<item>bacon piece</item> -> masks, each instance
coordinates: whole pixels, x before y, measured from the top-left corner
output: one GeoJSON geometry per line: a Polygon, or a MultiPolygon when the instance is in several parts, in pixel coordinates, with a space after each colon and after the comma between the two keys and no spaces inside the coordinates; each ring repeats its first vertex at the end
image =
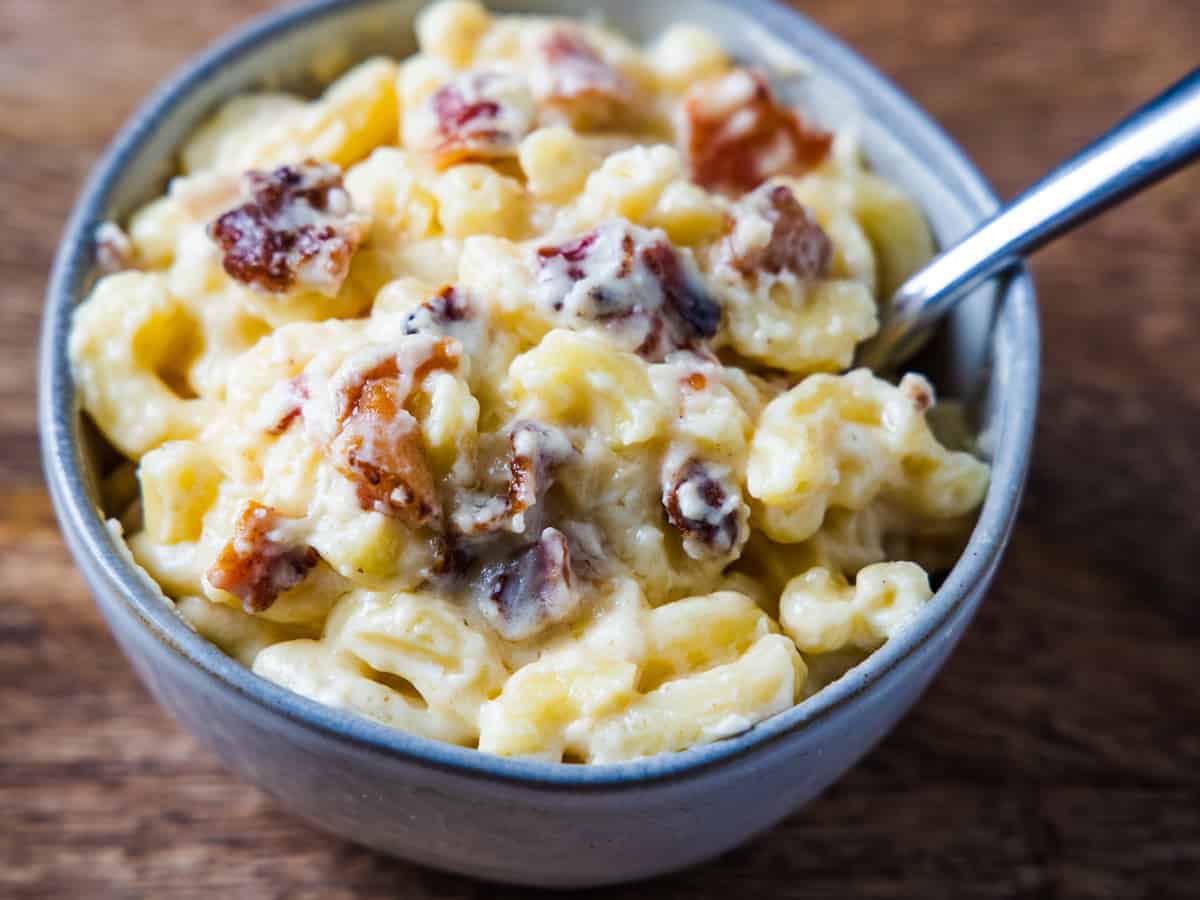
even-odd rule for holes
{"type": "Polygon", "coordinates": [[[536,252],[538,271],[538,297],[541,303],[571,320],[589,320],[603,323],[625,346],[647,359],[658,362],[669,353],[715,335],[721,318],[721,308],[704,288],[694,264],[671,245],[663,233],[640,228],[622,220],[612,220],[562,245],[540,247],[536,252]]]}
{"type": "Polygon", "coordinates": [[[637,310],[623,318],[620,323],[623,328],[632,333],[642,335],[640,342],[633,348],[637,355],[648,361],[661,361],[671,352],[682,346],[690,346],[686,340],[676,340],[674,333],[668,338],[664,315],[637,310]]]}
{"type": "Polygon", "coordinates": [[[663,240],[644,248],[642,252],[643,261],[658,281],[663,294],[665,308],[686,326],[685,331],[702,338],[712,338],[716,333],[720,324],[721,308],[701,286],[697,279],[685,273],[679,254],[670,244],[663,240]]]}
{"type": "Polygon", "coordinates": [[[550,625],[565,620],[578,605],[579,597],[574,587],[569,544],[564,534],[555,528],[546,528],[536,543],[522,549],[501,562],[485,567],[481,575],[479,609],[483,616],[505,640],[516,641],[531,637],[550,625]]]}
{"type": "Polygon", "coordinates": [[[412,387],[434,370],[456,368],[460,358],[460,345],[454,340],[443,338],[426,342],[412,354],[391,353],[344,384],[338,394],[337,432],[330,447],[335,468],[355,484],[360,507],[419,525],[436,524],[441,519],[441,507],[436,494],[434,474],[425,455],[420,427],[415,418],[404,407],[412,387]]]}
{"type": "Polygon", "coordinates": [[[394,381],[372,380],[366,384],[334,443],[335,468],[355,484],[360,506],[365,510],[379,512],[390,517],[404,519],[416,524],[425,524],[435,519],[439,511],[435,490],[434,477],[424,453],[419,426],[415,418],[399,406],[394,381]]]}
{"type": "Polygon", "coordinates": [[[820,278],[828,274],[833,252],[831,240],[786,185],[768,185],[756,189],[736,206],[731,229],[725,239],[723,249],[733,267],[745,275],[753,276],[759,273],[776,274],[788,271],[802,278],[820,278]]]}
{"type": "Polygon", "coordinates": [[[452,325],[470,318],[472,310],[465,294],[453,285],[447,285],[441,289],[437,295],[422,304],[405,318],[404,333],[408,335],[423,333],[438,333],[452,325]]]}
{"type": "Polygon", "coordinates": [[[740,489],[730,481],[728,469],[693,457],[687,459],[664,479],[662,500],[669,523],[682,533],[684,550],[691,558],[699,560],[725,556],[741,544],[748,533],[740,489]]]}
{"type": "Polygon", "coordinates": [[[275,385],[268,400],[275,419],[263,429],[270,434],[278,436],[284,433],[301,416],[304,402],[308,400],[310,395],[305,376],[302,374],[275,385]]]}
{"type": "Polygon", "coordinates": [[[208,226],[208,234],[222,251],[222,267],[232,278],[255,289],[271,293],[283,293],[298,285],[331,296],[336,294],[348,272],[351,258],[365,233],[365,220],[353,213],[349,194],[343,189],[340,169],[310,160],[298,166],[282,166],[270,172],[250,170],[243,177],[243,192],[250,198],[242,205],[224,213],[208,226]]]}
{"type": "Polygon", "coordinates": [[[476,560],[474,550],[463,542],[460,536],[450,531],[436,533],[433,537],[434,552],[433,573],[454,589],[458,587],[476,560]]]}
{"type": "MultiPolygon", "coordinates": [[[[537,249],[536,255],[540,265],[547,270],[557,261],[561,260],[561,268],[566,278],[572,281],[579,281],[588,277],[589,271],[586,265],[590,254],[601,232],[598,228],[560,246],[544,246],[537,249]]],[[[623,277],[628,271],[632,258],[632,248],[623,244],[616,277],[623,277]]],[[[562,307],[562,298],[556,298],[555,310],[560,311],[562,307]]]]}
{"type": "Polygon", "coordinates": [[[624,223],[613,220],[562,245],[541,246],[536,250],[539,292],[554,311],[561,312],[569,304],[569,313],[591,319],[600,320],[623,316],[648,300],[658,305],[661,298],[643,296],[646,286],[638,284],[633,277],[637,247],[632,233],[624,223]]]}
{"type": "Polygon", "coordinates": [[[783,174],[800,174],[815,167],[826,157],[832,144],[832,135],[809,128],[795,111],[779,103],[762,72],[736,68],[728,73],[699,82],[690,89],[683,100],[681,131],[693,181],[706,188],[737,195],[753,189],[771,176],[783,174]]]}
{"type": "Polygon", "coordinates": [[[463,73],[436,91],[429,100],[429,110],[432,114],[432,135],[426,135],[424,141],[432,141],[433,163],[439,170],[470,159],[487,160],[514,154],[518,143],[532,127],[534,111],[532,98],[525,83],[514,76],[497,72],[476,72],[463,73]]]}
{"type": "Polygon", "coordinates": [[[576,117],[594,120],[606,119],[629,103],[632,98],[631,87],[621,72],[604,60],[578,28],[556,27],[547,33],[538,44],[541,63],[534,76],[535,91],[540,99],[576,117]]]}
{"type": "Polygon", "coordinates": [[[392,380],[403,389],[398,392],[399,405],[403,406],[412,387],[421,383],[427,375],[434,371],[456,369],[461,359],[461,343],[451,338],[442,337],[427,339],[406,344],[399,352],[386,354],[371,365],[355,374],[340,387],[338,399],[338,424],[342,425],[358,404],[365,389],[373,381],[392,380]]]}
{"type": "Polygon", "coordinates": [[[249,613],[261,612],[269,608],[280,594],[300,583],[319,560],[319,555],[311,546],[280,540],[279,527],[283,518],[274,508],[250,500],[243,508],[236,523],[233,537],[224,547],[206,573],[209,583],[217,589],[226,591],[239,598],[245,611],[249,613]]]}
{"type": "Polygon", "coordinates": [[[454,526],[466,535],[487,535],[506,529],[515,533],[525,533],[527,526],[525,513],[540,503],[554,482],[557,470],[576,452],[567,435],[556,427],[529,421],[515,423],[509,435],[508,484],[505,495],[479,498],[454,513],[454,526]]]}
{"type": "Polygon", "coordinates": [[[473,357],[486,350],[490,337],[487,321],[487,309],[472,302],[470,294],[455,285],[446,285],[437,294],[420,304],[405,317],[403,330],[406,335],[422,335],[453,338],[461,344],[463,354],[473,357]]]}
{"type": "Polygon", "coordinates": [[[508,505],[510,515],[518,515],[538,503],[553,482],[556,470],[570,458],[574,449],[566,435],[559,429],[526,420],[515,425],[510,433],[510,445],[508,505]]]}

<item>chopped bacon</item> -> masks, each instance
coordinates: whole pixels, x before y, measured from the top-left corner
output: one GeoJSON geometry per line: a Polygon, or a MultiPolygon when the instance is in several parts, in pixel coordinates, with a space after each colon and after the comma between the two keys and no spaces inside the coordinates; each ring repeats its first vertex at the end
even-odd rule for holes
{"type": "Polygon", "coordinates": [[[224,547],[206,574],[210,584],[239,598],[246,613],[257,613],[268,609],[280,594],[300,583],[319,560],[319,555],[311,546],[280,540],[278,530],[283,518],[274,508],[250,500],[244,507],[236,523],[233,537],[224,547]]]}
{"type": "Polygon", "coordinates": [[[546,528],[536,543],[522,549],[503,561],[485,567],[481,576],[480,613],[505,640],[516,641],[531,637],[550,625],[563,620],[574,610],[580,599],[573,585],[570,548],[565,534],[554,528],[546,528]]]}
{"type": "Polygon", "coordinates": [[[555,427],[525,421],[515,425],[510,433],[510,447],[508,504],[510,515],[518,515],[536,504],[550,487],[556,471],[575,451],[566,435],[555,427]]]}
{"type": "Polygon", "coordinates": [[[524,513],[539,504],[553,483],[558,470],[576,450],[566,434],[556,427],[529,421],[515,423],[509,434],[508,483],[505,495],[478,498],[454,514],[454,526],[465,535],[485,535],[506,529],[515,533],[523,533],[527,527],[524,513]]]}
{"type": "Polygon", "coordinates": [[[727,555],[743,541],[747,533],[747,525],[742,514],[743,504],[740,489],[728,479],[729,473],[723,467],[692,457],[664,477],[662,501],[669,521],[682,535],[685,552],[694,559],[716,558],[727,555]]]}
{"type": "Polygon", "coordinates": [[[637,355],[648,361],[661,361],[671,352],[681,346],[688,346],[687,341],[680,342],[673,339],[668,339],[664,316],[654,312],[647,312],[643,310],[636,310],[622,319],[619,324],[632,334],[641,335],[641,339],[633,349],[637,355]]]}
{"type": "Polygon", "coordinates": [[[533,104],[526,85],[513,76],[500,72],[466,72],[437,90],[428,101],[433,118],[433,162],[440,170],[463,161],[474,159],[488,160],[513,154],[521,138],[531,129],[533,122],[533,104]]]}
{"type": "Polygon", "coordinates": [[[310,160],[298,166],[282,166],[270,172],[250,170],[243,177],[243,190],[250,198],[240,206],[221,215],[207,227],[209,235],[222,251],[223,268],[232,278],[264,292],[283,293],[297,285],[334,296],[348,273],[350,260],[364,234],[364,221],[352,212],[349,194],[343,189],[340,169],[310,160]]]}
{"type": "Polygon", "coordinates": [[[662,290],[665,307],[687,326],[685,330],[698,337],[711,338],[716,334],[720,323],[721,308],[701,286],[696,279],[685,272],[679,254],[670,244],[663,240],[644,248],[642,252],[643,261],[656,278],[662,290]]]}
{"type": "Polygon", "coordinates": [[[452,338],[461,344],[463,354],[472,357],[486,351],[490,336],[488,324],[488,311],[485,305],[473,302],[471,295],[462,288],[455,285],[446,285],[406,315],[403,324],[403,334],[452,338]]]}
{"type": "MultiPolygon", "coordinates": [[[[432,99],[434,110],[437,115],[444,134],[448,136],[460,136],[471,127],[479,127],[481,121],[492,121],[500,115],[500,107],[496,101],[488,100],[466,101],[461,92],[452,85],[446,85],[435,93],[432,99]]],[[[495,134],[491,131],[482,131],[487,135],[495,134]]]]}
{"type": "Polygon", "coordinates": [[[128,234],[118,225],[110,221],[105,221],[95,228],[94,237],[96,262],[104,273],[115,273],[136,268],[136,250],[128,234]]]}
{"type": "Polygon", "coordinates": [[[415,418],[404,407],[412,387],[435,369],[453,369],[459,362],[461,345],[452,339],[442,338],[416,341],[420,346],[408,352],[390,353],[342,385],[338,392],[337,431],[331,446],[335,467],[356,486],[360,507],[415,524],[434,524],[441,519],[441,507],[436,494],[434,475],[424,451],[421,430],[415,418]]]}
{"type": "Polygon", "coordinates": [[[797,175],[814,168],[826,157],[832,144],[832,135],[808,127],[795,111],[781,104],[774,95],[765,76],[761,72],[735,68],[728,73],[699,82],[691,88],[683,100],[682,114],[682,137],[693,180],[702,187],[737,195],[753,189],[771,176],[783,174],[797,175]]]}
{"type": "Polygon", "coordinates": [[[440,337],[424,339],[407,344],[400,352],[386,354],[367,368],[357,372],[340,387],[338,399],[338,425],[342,424],[358,404],[366,387],[373,382],[391,380],[403,386],[398,399],[401,406],[406,402],[408,394],[412,387],[421,383],[427,375],[435,371],[456,369],[461,359],[461,343],[451,338],[440,337]]]}
{"type": "Polygon", "coordinates": [[[833,253],[832,243],[826,233],[814,220],[788,186],[767,184],[752,192],[737,205],[730,230],[725,239],[723,249],[733,267],[745,275],[753,276],[759,273],[776,274],[788,271],[802,278],[817,278],[827,276],[833,253]]]}
{"type": "Polygon", "coordinates": [[[303,405],[309,398],[309,390],[304,375],[299,375],[282,383],[276,388],[279,396],[271,398],[277,401],[274,410],[277,418],[264,430],[273,435],[282,435],[302,413],[303,405]]]}
{"type": "MultiPolygon", "coordinates": [[[[575,282],[588,277],[588,269],[584,266],[600,234],[599,229],[587,233],[565,244],[557,246],[544,246],[537,249],[536,254],[540,263],[545,266],[551,265],[553,260],[561,259],[566,277],[575,282]]],[[[623,277],[628,272],[632,257],[632,246],[626,245],[623,238],[622,247],[623,251],[617,272],[617,277],[623,277]]]]}
{"type": "Polygon", "coordinates": [[[658,361],[674,351],[716,334],[722,309],[704,288],[692,261],[671,245],[663,233],[643,229],[621,220],[613,220],[562,245],[541,247],[536,251],[539,301],[570,319],[601,322],[630,349],[649,360],[658,361]]]}
{"type": "Polygon", "coordinates": [[[435,490],[434,476],[424,452],[421,433],[416,419],[399,405],[395,382],[387,380],[371,380],[365,385],[334,443],[336,468],[355,484],[359,503],[363,509],[406,520],[414,524],[427,524],[439,518],[440,509],[435,490]]]}
{"type": "Polygon", "coordinates": [[[436,532],[433,536],[434,558],[433,573],[443,581],[456,586],[469,571],[476,558],[473,548],[469,547],[462,541],[460,536],[450,531],[436,532]]]}
{"type": "Polygon", "coordinates": [[[533,82],[540,98],[550,104],[591,119],[605,119],[628,103],[632,96],[631,87],[621,72],[604,60],[579,29],[559,27],[547,32],[538,45],[542,64],[533,82]]]}
{"type": "Polygon", "coordinates": [[[440,331],[450,325],[463,321],[471,316],[472,310],[465,294],[453,285],[447,285],[440,290],[437,295],[422,304],[405,318],[404,333],[408,335],[440,331]]]}

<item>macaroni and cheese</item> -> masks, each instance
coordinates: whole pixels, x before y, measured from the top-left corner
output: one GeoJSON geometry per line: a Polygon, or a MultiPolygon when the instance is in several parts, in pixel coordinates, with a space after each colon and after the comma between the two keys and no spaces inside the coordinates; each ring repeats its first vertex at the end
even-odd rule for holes
{"type": "Polygon", "coordinates": [[[986,489],[988,468],[967,452],[946,448],[926,421],[935,391],[920,374],[890,382],[851,365],[856,345],[877,331],[879,299],[932,254],[931,234],[913,201],[862,163],[852,134],[822,129],[780,100],[766,73],[729,60],[712,34],[681,23],[643,49],[592,23],[491,15],[471,0],[444,0],[419,17],[420,53],[403,62],[374,58],[347,72],[314,100],[267,92],[231,99],[182,147],[179,175],[123,227],[108,222],[97,231],[97,258],[106,271],[76,314],[69,348],[83,408],[127,462],[110,475],[104,491],[133,556],[193,627],[261,675],[302,694],[408,731],[497,754],[599,764],[677,750],[738,733],[818,690],[903,629],[931,596],[929,575],[964,538],[986,489]]]}

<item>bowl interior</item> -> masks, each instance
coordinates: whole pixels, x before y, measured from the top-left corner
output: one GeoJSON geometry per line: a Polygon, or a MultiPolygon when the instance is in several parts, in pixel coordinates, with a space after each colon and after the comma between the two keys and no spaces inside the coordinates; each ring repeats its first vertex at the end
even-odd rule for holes
{"type": "MultiPolygon", "coordinates": [[[[47,475],[63,527],[101,566],[143,622],[217,678],[320,727],[330,727],[382,748],[501,776],[578,783],[653,777],[714,761],[796,727],[870,684],[920,641],[926,640],[969,591],[995,567],[1015,514],[1030,448],[1037,387],[1038,338],[1032,286],[1024,270],[1002,283],[984,286],[958,307],[915,366],[930,374],[943,393],[965,401],[994,466],[986,503],[966,551],[917,622],[841,680],[796,707],[735,738],[672,755],[610,766],[582,767],[499,759],[402,733],[298,697],[251,674],[190,631],[174,616],[154,586],[132,566],[98,514],[98,478],[110,457],[80,415],[69,373],[66,348],[71,311],[97,278],[90,236],[99,221],[120,220],[161,192],[176,166],[176,150],[187,135],[226,98],[250,89],[277,88],[312,94],[334,74],[373,54],[408,55],[416,47],[412,24],[419,0],[320,0],[261,19],[205,53],[150,99],[115,140],[81,196],[61,246],[47,299],[40,374],[40,422],[47,475]]],[[[605,22],[639,41],[648,41],[669,24],[686,18],[717,32],[735,57],[773,69],[782,94],[822,121],[856,129],[873,168],[917,197],[942,246],[967,232],[997,206],[985,182],[935,124],[878,73],[840,43],[796,13],[767,0],[740,3],[694,0],[685,7],[631,0],[487,0],[493,11],[566,14],[605,22]]]]}

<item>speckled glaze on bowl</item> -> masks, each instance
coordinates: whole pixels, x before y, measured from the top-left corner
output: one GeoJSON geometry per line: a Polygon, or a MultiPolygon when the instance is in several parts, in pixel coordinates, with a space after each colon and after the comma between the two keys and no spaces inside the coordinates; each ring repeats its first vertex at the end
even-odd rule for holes
{"type": "MultiPolygon", "coordinates": [[[[945,391],[968,399],[992,451],[993,479],[977,526],[962,558],[914,625],[838,682],[794,708],[724,742],[626,764],[584,767],[499,758],[409,735],[305,699],[257,677],[190,630],[121,551],[97,511],[96,451],[80,416],[66,353],[71,312],[96,278],[90,235],[98,221],[123,217],[164,188],[182,138],[227,96],[264,84],[313,91],[309,69],[316,58],[341,67],[378,51],[401,57],[412,51],[415,0],[321,0],[263,18],[203,54],[147,102],[120,133],[83,192],[64,236],[47,297],[40,365],[40,424],[45,470],[63,532],[118,642],[157,699],[240,775],[274,795],[281,805],[324,829],[405,859],[486,879],[551,886],[585,886],[643,878],[692,864],[730,848],[802,806],[847,770],[893,726],[935,675],[977,609],[1011,532],[1030,452],[1037,394],[1039,341],[1033,288],[1026,273],[981,291],[960,308],[939,337],[938,380],[945,391]]],[[[738,57],[786,69],[804,59],[818,74],[811,86],[785,85],[783,92],[827,119],[857,124],[874,167],[918,197],[943,244],[962,234],[997,206],[984,180],[934,122],[862,59],[799,14],[768,0],[697,0],[684,6],[632,0],[492,0],[493,10],[595,15],[640,40],[681,16],[714,29],[738,57]]]]}

